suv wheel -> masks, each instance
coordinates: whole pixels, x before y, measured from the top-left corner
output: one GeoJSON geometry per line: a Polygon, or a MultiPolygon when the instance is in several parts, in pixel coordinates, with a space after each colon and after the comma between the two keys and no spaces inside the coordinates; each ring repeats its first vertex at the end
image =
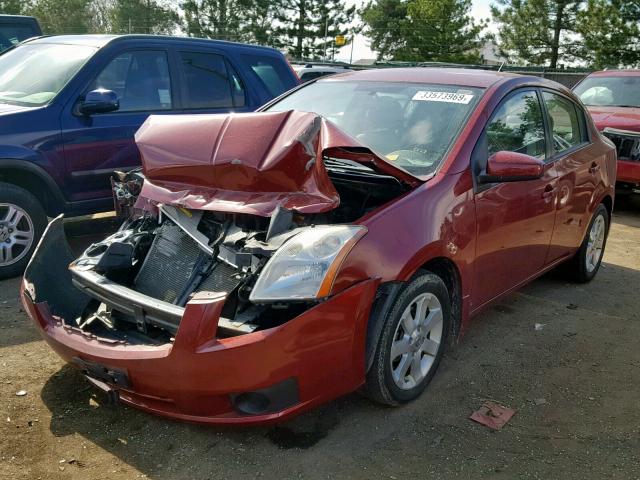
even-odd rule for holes
{"type": "Polygon", "coordinates": [[[433,377],[444,352],[450,328],[451,309],[450,300],[446,286],[438,276],[429,273],[420,276],[411,281],[398,296],[384,325],[371,368],[367,374],[365,394],[377,402],[392,405],[409,402],[419,396],[433,377]]]}
{"type": "Polygon", "coordinates": [[[29,192],[12,184],[0,183],[0,279],[13,277],[22,274],[47,224],[47,217],[42,207],[36,198],[29,192]]]}

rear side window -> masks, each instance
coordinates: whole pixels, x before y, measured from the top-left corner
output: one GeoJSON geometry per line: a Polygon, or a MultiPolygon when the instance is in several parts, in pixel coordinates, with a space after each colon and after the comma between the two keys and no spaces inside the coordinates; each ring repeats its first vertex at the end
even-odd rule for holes
{"type": "Polygon", "coordinates": [[[289,80],[291,74],[287,65],[281,60],[275,57],[258,55],[251,55],[245,54],[240,56],[245,64],[250,67],[270,94],[275,97],[286,91],[293,86],[289,80]]]}
{"type": "Polygon", "coordinates": [[[168,110],[172,108],[171,84],[166,51],[140,50],[142,51],[130,51],[119,55],[113,59],[97,77],[90,90],[101,88],[114,91],[118,96],[120,103],[119,112],[168,110]]]}
{"type": "Polygon", "coordinates": [[[509,151],[521,153],[544,159],[546,151],[545,144],[545,134],[541,107],[536,93],[531,91],[514,94],[501,104],[493,115],[486,128],[488,147],[490,156],[500,151],[509,151]]]}
{"type": "Polygon", "coordinates": [[[181,60],[186,81],[186,108],[191,109],[218,108],[228,108],[244,106],[245,102],[244,86],[239,76],[227,63],[222,55],[210,53],[194,52],[180,52],[181,60]]]}
{"type": "Polygon", "coordinates": [[[0,52],[24,40],[40,35],[40,32],[33,26],[25,24],[0,24],[0,52]]]}
{"type": "Polygon", "coordinates": [[[550,127],[553,137],[553,142],[554,152],[557,153],[569,149],[582,143],[583,137],[581,130],[581,125],[577,108],[573,102],[559,95],[548,92],[543,92],[543,97],[548,113],[550,127]]]}

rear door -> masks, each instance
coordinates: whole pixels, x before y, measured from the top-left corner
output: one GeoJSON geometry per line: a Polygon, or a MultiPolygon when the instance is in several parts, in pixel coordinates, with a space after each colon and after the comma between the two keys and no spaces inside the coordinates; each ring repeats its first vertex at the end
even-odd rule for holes
{"type": "Polygon", "coordinates": [[[61,120],[67,179],[71,192],[71,201],[78,201],[111,197],[109,178],[113,171],[119,169],[130,169],[140,164],[139,153],[134,141],[134,134],[150,114],[170,113],[175,111],[177,102],[175,76],[172,72],[169,51],[165,48],[155,46],[147,48],[134,48],[123,50],[111,55],[105,65],[97,70],[92,79],[78,98],[66,107],[61,120]],[[114,112],[85,116],[78,113],[77,106],[87,92],[100,88],[112,90],[119,96],[120,108],[114,112]]]}
{"type": "Polygon", "coordinates": [[[557,206],[556,221],[548,255],[547,264],[573,253],[582,241],[582,236],[590,220],[589,210],[596,187],[601,183],[601,169],[604,158],[597,159],[590,150],[590,143],[583,109],[572,100],[558,92],[546,89],[542,91],[543,105],[547,119],[548,135],[551,140],[551,159],[558,175],[557,190],[557,206]]]}
{"type": "MultiPolygon", "coordinates": [[[[544,267],[553,230],[555,215],[555,192],[556,174],[552,164],[547,164],[540,179],[477,185],[475,198],[477,222],[477,247],[474,267],[473,308],[477,308],[536,274],[544,267]]],[[[547,145],[543,112],[538,92],[534,89],[516,90],[505,98],[493,113],[474,152],[474,167],[476,175],[485,173],[488,158],[499,151],[513,151],[530,155],[542,159],[547,159],[547,145]]]]}

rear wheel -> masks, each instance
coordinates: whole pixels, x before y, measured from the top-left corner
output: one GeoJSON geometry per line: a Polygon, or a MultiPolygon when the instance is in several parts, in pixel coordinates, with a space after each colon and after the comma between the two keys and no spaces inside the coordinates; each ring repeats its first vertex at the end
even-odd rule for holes
{"type": "Polygon", "coordinates": [[[435,274],[425,274],[414,279],[400,294],[396,300],[385,323],[374,357],[373,365],[367,375],[365,393],[372,399],[380,403],[395,405],[408,402],[419,396],[433,377],[444,352],[449,331],[451,312],[450,298],[444,282],[435,274]]]}
{"type": "Polygon", "coordinates": [[[570,276],[576,281],[583,283],[591,281],[595,276],[600,267],[606,243],[610,220],[608,212],[605,206],[600,204],[595,211],[585,237],[578,251],[568,266],[570,276]]]}
{"type": "Polygon", "coordinates": [[[20,275],[24,270],[47,224],[47,217],[42,207],[36,198],[29,192],[12,184],[0,183],[0,279],[20,275]]]}

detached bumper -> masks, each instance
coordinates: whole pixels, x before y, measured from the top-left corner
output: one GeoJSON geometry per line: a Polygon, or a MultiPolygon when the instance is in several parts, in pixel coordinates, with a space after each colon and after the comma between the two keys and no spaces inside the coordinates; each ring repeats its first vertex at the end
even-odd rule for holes
{"type": "Polygon", "coordinates": [[[278,421],[358,388],[364,381],[366,324],[378,284],[377,280],[364,281],[319,304],[279,327],[219,340],[215,335],[225,297],[218,294],[201,293],[186,305],[174,341],[160,346],[126,344],[88,334],[73,326],[74,304],[81,304],[84,294],[73,285],[67,266],[72,256],[63,237],[62,220],[60,216],[50,224],[27,270],[21,289],[22,303],[47,342],[62,358],[79,368],[101,389],[117,393],[122,402],[150,412],[187,421],[215,424],[254,424],[278,421]]]}

